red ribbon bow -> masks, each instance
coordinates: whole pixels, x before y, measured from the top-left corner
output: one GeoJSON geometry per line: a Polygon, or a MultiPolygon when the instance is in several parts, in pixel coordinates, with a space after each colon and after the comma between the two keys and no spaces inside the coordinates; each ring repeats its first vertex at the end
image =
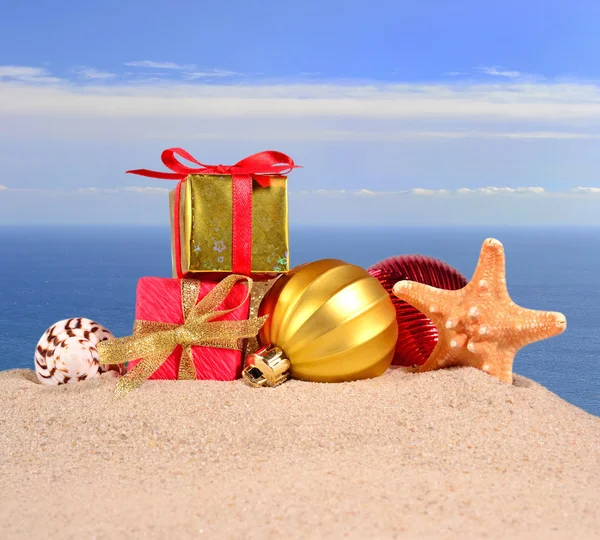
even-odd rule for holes
{"type": "MultiPolygon", "coordinates": [[[[252,267],[252,183],[254,179],[261,187],[269,187],[272,178],[285,175],[295,168],[299,168],[288,155],[275,151],[265,151],[246,157],[234,165],[206,165],[198,161],[181,147],[163,150],[161,157],[162,163],[174,173],[168,173],[143,169],[131,170],[126,172],[148,177],[171,180],[184,180],[189,174],[216,175],[232,175],[232,237],[233,241],[232,252],[232,273],[250,275],[252,267]],[[199,168],[193,168],[181,163],[176,155],[200,166],[199,168]]],[[[181,266],[179,209],[181,182],[175,193],[174,215],[175,256],[178,276],[183,277],[181,266]]]]}

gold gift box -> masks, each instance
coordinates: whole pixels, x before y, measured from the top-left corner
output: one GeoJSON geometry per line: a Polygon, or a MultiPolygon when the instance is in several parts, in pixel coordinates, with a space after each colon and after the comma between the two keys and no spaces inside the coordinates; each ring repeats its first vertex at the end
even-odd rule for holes
{"type": "MultiPolygon", "coordinates": [[[[232,177],[228,175],[210,175],[190,174],[181,182],[179,208],[175,210],[175,189],[170,192],[173,276],[177,277],[176,246],[179,242],[181,270],[184,277],[199,273],[232,273],[232,230],[233,212],[232,177]],[[179,238],[175,237],[176,228],[174,221],[177,215],[179,222],[179,238]]],[[[288,205],[287,196],[287,176],[272,177],[268,187],[262,187],[254,180],[252,184],[252,274],[281,274],[289,271],[288,205]]]]}

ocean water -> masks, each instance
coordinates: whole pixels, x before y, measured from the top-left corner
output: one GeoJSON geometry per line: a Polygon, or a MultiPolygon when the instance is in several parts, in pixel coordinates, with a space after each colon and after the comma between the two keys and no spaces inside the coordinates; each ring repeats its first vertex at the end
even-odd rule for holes
{"type": "MultiPolygon", "coordinates": [[[[491,235],[504,243],[507,259],[507,285],[513,300],[524,307],[562,312],[567,316],[568,328],[564,334],[526,347],[517,354],[514,371],[542,384],[566,400],[596,415],[600,415],[600,228],[349,228],[305,227],[290,230],[292,265],[322,258],[338,258],[366,267],[391,255],[418,253],[443,259],[471,279],[483,240],[491,235]]],[[[170,277],[170,243],[168,227],[106,227],[65,226],[51,227],[0,228],[0,370],[15,368],[32,368],[35,344],[48,326],[61,319],[82,316],[97,320],[118,336],[131,334],[134,315],[136,281],[141,275],[170,277]]]]}

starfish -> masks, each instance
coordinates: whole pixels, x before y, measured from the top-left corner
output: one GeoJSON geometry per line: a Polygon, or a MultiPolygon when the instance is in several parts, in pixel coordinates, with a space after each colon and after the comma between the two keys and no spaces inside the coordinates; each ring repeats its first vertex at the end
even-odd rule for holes
{"type": "Polygon", "coordinates": [[[393,291],[396,296],[416,308],[430,318],[438,330],[438,342],[427,361],[414,370],[421,372],[456,366],[469,366],[477,368],[510,384],[513,379],[512,372],[514,357],[519,349],[531,343],[552,337],[561,333],[566,329],[566,317],[561,313],[526,309],[515,304],[509,296],[506,285],[504,246],[497,239],[489,238],[483,244],[476,269],[471,280],[464,288],[452,291],[440,289],[412,281],[402,281],[395,284],[393,291]]]}

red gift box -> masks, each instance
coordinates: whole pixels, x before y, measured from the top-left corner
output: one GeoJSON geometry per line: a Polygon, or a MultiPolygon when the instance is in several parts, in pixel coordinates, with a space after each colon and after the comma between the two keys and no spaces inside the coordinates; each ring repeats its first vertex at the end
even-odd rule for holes
{"type": "MultiPolygon", "coordinates": [[[[182,279],[143,277],[138,280],[136,296],[136,321],[150,321],[180,325],[184,325],[184,317],[182,301],[182,279]]],[[[202,346],[192,346],[191,351],[197,379],[229,381],[240,377],[242,366],[242,351],[234,349],[202,346]]],[[[239,321],[247,319],[249,314],[248,286],[244,283],[236,283],[221,304],[217,306],[217,310],[234,310],[222,316],[212,320],[216,321],[239,321]]],[[[182,351],[182,346],[178,345],[159,368],[148,379],[158,379],[177,380],[182,351]]],[[[219,284],[215,282],[195,280],[199,287],[197,303],[219,284]]],[[[128,362],[128,372],[141,361],[139,359],[128,362]]]]}

